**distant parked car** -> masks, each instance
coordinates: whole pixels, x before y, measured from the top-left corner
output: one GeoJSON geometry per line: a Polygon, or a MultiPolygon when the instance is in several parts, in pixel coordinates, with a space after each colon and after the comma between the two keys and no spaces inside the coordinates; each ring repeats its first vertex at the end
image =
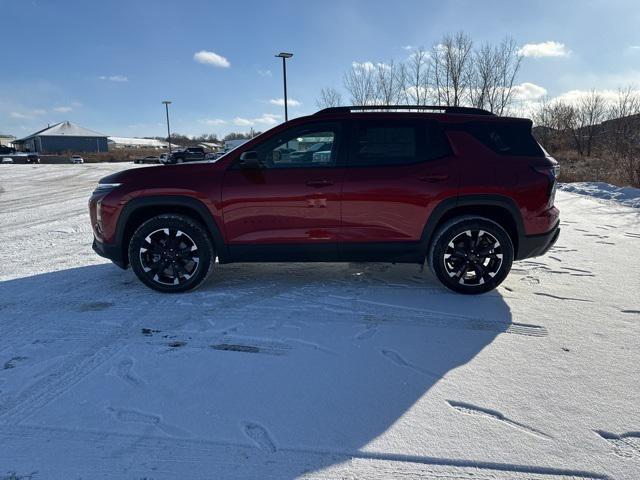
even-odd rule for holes
{"type": "Polygon", "coordinates": [[[4,164],[12,164],[14,163],[12,158],[7,157],[3,157],[1,163],[4,164]]]}
{"type": "Polygon", "coordinates": [[[134,163],[139,164],[148,164],[159,163],[160,161],[159,157],[157,156],[146,156],[146,157],[139,159],[134,160],[134,163]]]}
{"type": "Polygon", "coordinates": [[[83,164],[84,162],[84,160],[82,156],[78,155],[72,155],[70,158],[70,163],[75,164],[83,164]]]}
{"type": "Polygon", "coordinates": [[[13,163],[28,163],[35,164],[40,163],[40,157],[35,153],[31,153],[19,152],[12,155],[13,159],[13,163]]]}
{"type": "Polygon", "coordinates": [[[205,160],[205,153],[204,148],[200,147],[189,147],[184,149],[173,152],[169,157],[166,163],[170,163],[172,164],[205,160]]]}
{"type": "Polygon", "coordinates": [[[0,154],[12,154],[16,153],[16,152],[15,148],[3,145],[0,145],[0,154]]]}

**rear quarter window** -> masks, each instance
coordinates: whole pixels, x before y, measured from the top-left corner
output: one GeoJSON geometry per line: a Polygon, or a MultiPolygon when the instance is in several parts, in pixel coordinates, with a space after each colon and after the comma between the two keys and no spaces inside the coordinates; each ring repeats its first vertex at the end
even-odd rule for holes
{"type": "Polygon", "coordinates": [[[544,156],[544,152],[534,138],[531,132],[531,126],[530,122],[506,123],[493,122],[479,123],[481,122],[466,124],[466,130],[481,142],[495,152],[502,155],[525,156],[544,156]]]}

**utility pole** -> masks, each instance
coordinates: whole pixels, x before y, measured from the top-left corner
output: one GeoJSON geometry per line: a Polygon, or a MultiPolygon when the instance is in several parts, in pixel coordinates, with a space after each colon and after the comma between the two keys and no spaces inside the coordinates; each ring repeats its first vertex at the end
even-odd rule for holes
{"type": "Polygon", "coordinates": [[[287,89],[286,66],[286,59],[293,57],[293,53],[281,52],[274,56],[282,58],[283,72],[284,94],[285,123],[288,120],[288,110],[287,89]]]}
{"type": "Polygon", "coordinates": [[[166,106],[166,119],[167,123],[168,143],[169,153],[170,155],[172,151],[171,142],[171,137],[170,128],[169,115],[168,106],[173,102],[166,100],[161,102],[166,106]]]}

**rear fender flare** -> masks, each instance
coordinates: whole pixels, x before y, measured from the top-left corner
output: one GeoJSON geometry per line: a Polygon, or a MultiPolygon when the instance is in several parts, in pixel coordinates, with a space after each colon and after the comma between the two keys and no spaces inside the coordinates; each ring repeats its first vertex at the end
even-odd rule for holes
{"type": "Polygon", "coordinates": [[[509,212],[514,221],[516,228],[518,237],[525,236],[525,231],[523,219],[520,211],[514,200],[509,197],[503,195],[489,194],[476,194],[456,197],[452,197],[445,199],[438,204],[432,212],[426,222],[423,231],[421,242],[424,248],[425,252],[428,251],[433,234],[447,213],[456,208],[463,207],[478,207],[489,206],[500,207],[509,212]]]}

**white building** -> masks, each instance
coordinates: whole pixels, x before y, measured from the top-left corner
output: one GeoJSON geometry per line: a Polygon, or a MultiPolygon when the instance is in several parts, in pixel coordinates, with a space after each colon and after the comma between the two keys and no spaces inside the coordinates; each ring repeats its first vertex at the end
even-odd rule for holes
{"type": "Polygon", "coordinates": [[[15,136],[3,134],[0,134],[0,146],[6,146],[11,147],[13,146],[13,142],[16,138],[15,136]]]}
{"type": "MultiPolygon", "coordinates": [[[[109,149],[128,148],[143,148],[168,149],[168,142],[155,139],[128,137],[118,137],[110,136],[108,139],[108,145],[109,149]]],[[[179,145],[172,144],[172,148],[179,148],[179,145]]]]}

